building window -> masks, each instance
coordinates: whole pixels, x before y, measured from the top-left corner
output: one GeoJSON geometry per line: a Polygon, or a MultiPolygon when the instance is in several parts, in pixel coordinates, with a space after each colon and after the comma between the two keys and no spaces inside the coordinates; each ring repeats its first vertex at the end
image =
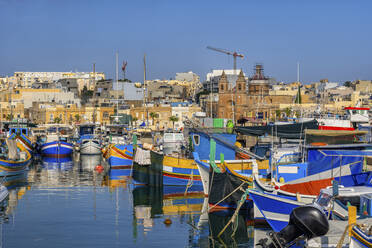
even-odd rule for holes
{"type": "Polygon", "coordinates": [[[225,90],[224,89],[223,85],[220,86],[221,91],[225,90]]]}
{"type": "Polygon", "coordinates": [[[242,90],[241,83],[240,85],[239,83],[238,88],[239,91],[242,90]]]}
{"type": "Polygon", "coordinates": [[[109,113],[105,111],[104,113],[103,111],[103,118],[108,118],[109,117],[109,113]]]}

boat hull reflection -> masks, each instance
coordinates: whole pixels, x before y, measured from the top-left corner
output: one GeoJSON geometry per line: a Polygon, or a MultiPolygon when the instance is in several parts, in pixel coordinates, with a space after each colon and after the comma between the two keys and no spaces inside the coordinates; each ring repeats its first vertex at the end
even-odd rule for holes
{"type": "Polygon", "coordinates": [[[71,170],[73,167],[73,162],[72,157],[58,158],[47,157],[43,157],[42,162],[42,166],[44,169],[51,170],[66,170],[64,171],[71,170]]]}

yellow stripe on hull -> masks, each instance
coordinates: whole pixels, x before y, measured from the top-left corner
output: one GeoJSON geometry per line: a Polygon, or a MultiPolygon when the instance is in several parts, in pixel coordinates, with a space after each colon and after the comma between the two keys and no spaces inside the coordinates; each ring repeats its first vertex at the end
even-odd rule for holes
{"type": "MultiPolygon", "coordinates": [[[[188,169],[197,169],[197,166],[193,159],[181,158],[168,156],[164,156],[163,162],[163,166],[175,167],[179,168],[188,169]]],[[[229,168],[229,169],[234,170],[251,170],[252,168],[252,162],[249,162],[243,161],[240,163],[227,163],[225,162],[229,168]]],[[[259,170],[264,169],[268,169],[269,167],[269,163],[268,159],[263,161],[257,161],[258,167],[259,170]]],[[[220,166],[220,163],[217,163],[218,166],[220,166]]]]}

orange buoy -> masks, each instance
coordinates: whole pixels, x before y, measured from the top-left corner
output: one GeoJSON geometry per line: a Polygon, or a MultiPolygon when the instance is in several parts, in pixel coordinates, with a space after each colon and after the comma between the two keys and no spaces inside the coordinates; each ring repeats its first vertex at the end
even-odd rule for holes
{"type": "Polygon", "coordinates": [[[96,170],[99,174],[100,173],[104,170],[103,166],[99,164],[99,166],[98,164],[95,168],[95,172],[96,170]]]}
{"type": "Polygon", "coordinates": [[[165,219],[163,223],[167,226],[170,226],[172,223],[171,219],[167,218],[168,219],[165,219]]]}

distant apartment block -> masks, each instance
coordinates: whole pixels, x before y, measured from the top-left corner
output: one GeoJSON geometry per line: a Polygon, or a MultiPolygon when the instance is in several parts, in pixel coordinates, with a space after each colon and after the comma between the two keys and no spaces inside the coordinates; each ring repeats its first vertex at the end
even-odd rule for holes
{"type": "Polygon", "coordinates": [[[200,77],[196,74],[191,71],[187,72],[176,73],[175,80],[179,81],[194,82],[198,82],[200,81],[200,77]]]}
{"type": "Polygon", "coordinates": [[[16,77],[17,86],[19,87],[30,88],[34,82],[51,82],[56,81],[62,79],[72,78],[76,78],[88,80],[88,84],[91,83],[93,84],[94,80],[101,80],[105,78],[105,76],[103,72],[94,72],[96,73],[90,72],[15,72],[14,75],[15,79],[16,77]]]}

